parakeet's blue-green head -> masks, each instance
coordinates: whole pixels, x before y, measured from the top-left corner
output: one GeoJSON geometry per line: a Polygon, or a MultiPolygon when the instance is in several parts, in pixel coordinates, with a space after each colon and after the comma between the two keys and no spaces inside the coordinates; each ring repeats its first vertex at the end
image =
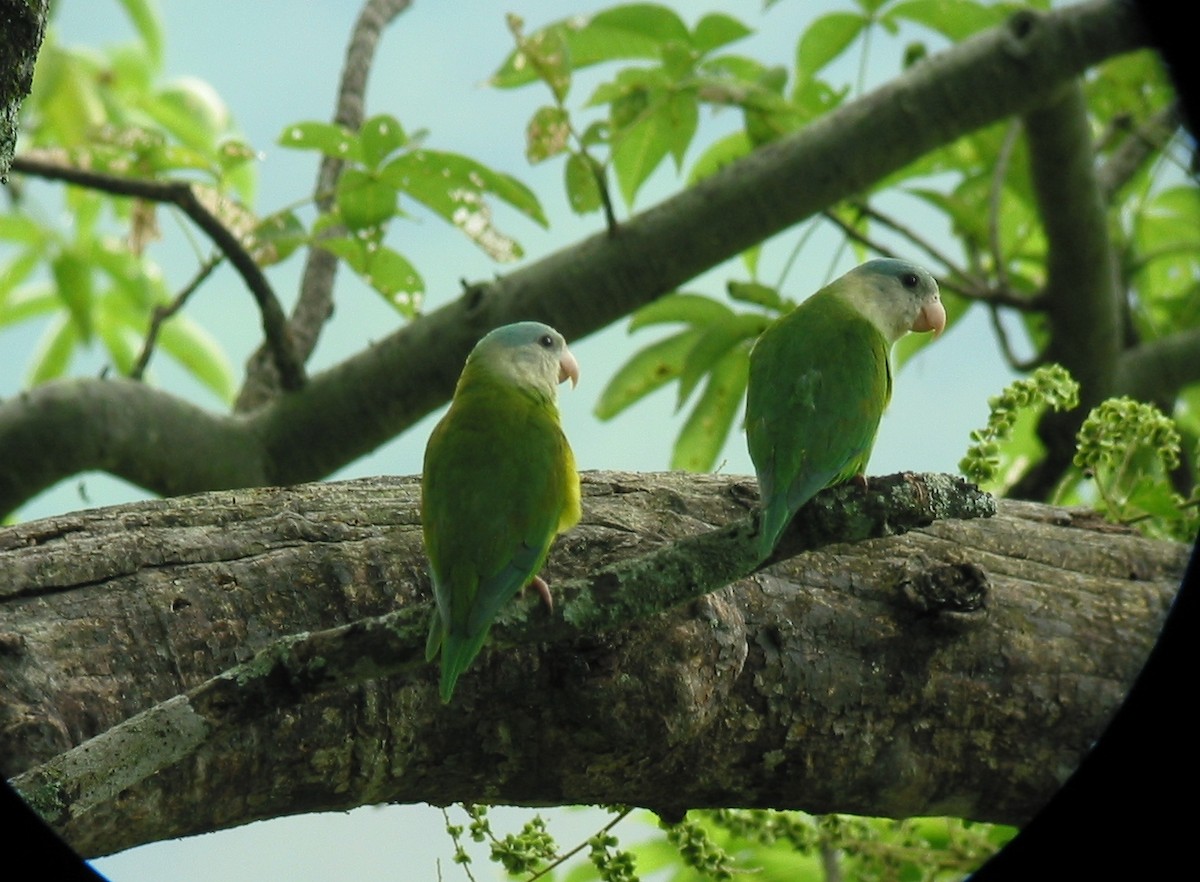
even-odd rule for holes
{"type": "Polygon", "coordinates": [[[837,283],[843,297],[874,324],[889,343],[893,343],[910,331],[942,333],[947,318],[940,297],[937,282],[927,270],[913,263],[896,259],[873,259],[846,273],[837,283]]]}
{"type": "Polygon", "coordinates": [[[477,369],[503,377],[518,385],[536,388],[553,401],[556,396],[556,386],[570,378],[573,387],[579,380],[579,366],[561,334],[553,328],[543,323],[528,321],[501,326],[488,333],[476,345],[468,357],[463,373],[464,379],[477,369]]]}

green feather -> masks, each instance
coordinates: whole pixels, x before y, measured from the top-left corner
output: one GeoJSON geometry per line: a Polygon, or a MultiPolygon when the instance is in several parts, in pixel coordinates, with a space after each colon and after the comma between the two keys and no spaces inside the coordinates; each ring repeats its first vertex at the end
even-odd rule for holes
{"type": "Polygon", "coordinates": [[[746,428],[749,451],[758,477],[762,508],[759,535],[759,557],[767,558],[796,512],[821,490],[862,474],[870,457],[881,416],[892,394],[892,378],[889,355],[892,342],[916,324],[930,303],[938,303],[931,316],[941,310],[935,281],[922,269],[898,260],[871,261],[831,283],[765,330],[751,351],[746,408],[746,428]]]}
{"type": "Polygon", "coordinates": [[[543,325],[523,323],[497,330],[477,346],[464,369],[449,410],[432,432],[426,451],[422,482],[423,529],[437,606],[426,649],[428,659],[441,652],[441,700],[450,699],[458,678],[480,651],[496,614],[540,571],[555,536],[579,520],[579,481],[570,447],[561,429],[553,395],[559,376],[559,353],[567,351],[560,335],[543,325]],[[558,349],[540,363],[539,341],[549,333],[558,349]]]}

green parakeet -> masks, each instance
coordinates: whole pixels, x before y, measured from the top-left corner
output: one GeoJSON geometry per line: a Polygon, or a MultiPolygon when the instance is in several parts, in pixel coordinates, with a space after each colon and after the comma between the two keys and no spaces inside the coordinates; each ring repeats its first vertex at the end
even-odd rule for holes
{"type": "Polygon", "coordinates": [[[538,575],[554,538],[580,519],[580,483],[571,449],[562,430],[556,404],[558,383],[578,381],[579,367],[560,333],[543,323],[523,322],[497,328],[480,340],[466,360],[449,409],[431,433],[425,453],[422,481],[423,538],[430,563],[436,606],[426,650],[429,661],[441,650],[440,696],[448,703],[459,676],[478,654],[497,612],[524,586],[534,584],[549,604],[549,591],[538,575]]]}
{"type": "Polygon", "coordinates": [[[921,267],[896,259],[876,259],[865,263],[838,278],[767,328],[756,342],[750,356],[746,411],[747,446],[757,474],[762,508],[759,538],[760,558],[767,558],[794,514],[820,490],[861,475],[868,461],[882,414],[892,395],[891,346],[909,331],[943,331],[947,319],[935,279],[921,267]]]}

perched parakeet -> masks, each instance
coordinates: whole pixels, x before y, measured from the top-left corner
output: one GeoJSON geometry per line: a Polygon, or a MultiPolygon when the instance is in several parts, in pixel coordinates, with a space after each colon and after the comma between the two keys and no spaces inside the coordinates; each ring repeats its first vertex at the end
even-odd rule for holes
{"type": "Polygon", "coordinates": [[[534,584],[549,603],[548,589],[538,575],[554,538],[580,519],[580,483],[571,449],[562,430],[556,405],[557,385],[567,379],[576,384],[580,371],[561,334],[543,323],[523,322],[497,328],[480,340],[466,360],[449,409],[431,433],[425,453],[422,481],[422,516],[424,540],[437,604],[425,653],[429,661],[441,650],[440,695],[448,703],[459,676],[478,654],[497,612],[524,586],[534,584]]]}
{"type": "Polygon", "coordinates": [[[820,490],[863,474],[870,455],[881,416],[892,395],[891,346],[909,331],[943,331],[947,319],[935,279],[922,267],[896,259],[876,259],[865,263],[838,278],[767,328],[756,342],[750,356],[746,411],[746,427],[749,451],[757,473],[762,509],[759,538],[760,558],[767,558],[794,514],[820,490]]]}

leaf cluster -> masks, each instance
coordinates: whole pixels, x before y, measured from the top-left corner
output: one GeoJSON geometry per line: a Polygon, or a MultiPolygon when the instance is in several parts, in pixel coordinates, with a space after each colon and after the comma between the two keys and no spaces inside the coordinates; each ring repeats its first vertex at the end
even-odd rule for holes
{"type": "Polygon", "coordinates": [[[391,220],[406,216],[405,203],[419,204],[459,230],[497,262],[511,262],[524,255],[519,243],[496,226],[488,197],[497,198],[544,227],[548,224],[537,197],[521,182],[460,154],[426,148],[424,132],[409,135],[397,119],[385,113],[367,119],[356,133],[338,124],[309,121],[288,125],[277,139],[282,147],[314,151],[343,163],[329,210],[321,213],[307,234],[294,211],[288,210],[275,216],[275,222],[292,246],[310,243],[336,254],[403,315],[410,317],[419,312],[425,287],[419,271],[407,258],[384,242],[391,220]]]}
{"type": "MultiPolygon", "coordinates": [[[[1091,502],[1115,523],[1135,524],[1151,535],[1190,541],[1200,527],[1196,494],[1187,500],[1175,489],[1171,478],[1182,468],[1183,436],[1177,421],[1162,413],[1155,405],[1119,396],[1099,403],[1084,419],[1077,434],[1073,468],[1061,480],[1058,495],[1061,501],[1091,502]]],[[[987,426],[970,432],[970,445],[958,467],[965,477],[996,493],[1003,494],[1023,467],[1040,453],[1040,444],[1032,428],[1043,410],[1063,411],[1079,407],[1079,385],[1061,365],[1047,365],[1010,384],[1000,395],[990,398],[987,426]]],[[[1195,486],[1195,464],[1200,458],[1199,449],[1188,470],[1190,486],[1195,486]]]]}
{"type": "MultiPolygon", "coordinates": [[[[64,45],[51,28],[40,51],[32,93],[22,106],[22,149],[85,169],[126,177],[152,178],[172,176],[190,180],[199,197],[229,229],[245,231],[255,223],[243,205],[255,192],[254,150],[237,135],[228,107],[209,85],[190,76],[168,81],[163,78],[163,33],[153,5],[127,0],[122,4],[135,27],[135,40],[100,50],[64,45]]],[[[160,212],[155,204],[138,198],[112,197],[77,185],[45,194],[35,186],[17,184],[12,208],[0,216],[0,242],[6,246],[0,265],[0,327],[37,320],[45,327],[25,377],[31,386],[66,374],[76,354],[99,342],[114,370],[129,375],[137,363],[153,310],[171,301],[164,273],[150,255],[149,247],[159,236],[160,212]],[[66,213],[73,219],[68,226],[55,220],[66,213]]],[[[188,317],[179,315],[159,336],[158,346],[222,401],[233,398],[234,375],[217,339],[188,317]]]]}

